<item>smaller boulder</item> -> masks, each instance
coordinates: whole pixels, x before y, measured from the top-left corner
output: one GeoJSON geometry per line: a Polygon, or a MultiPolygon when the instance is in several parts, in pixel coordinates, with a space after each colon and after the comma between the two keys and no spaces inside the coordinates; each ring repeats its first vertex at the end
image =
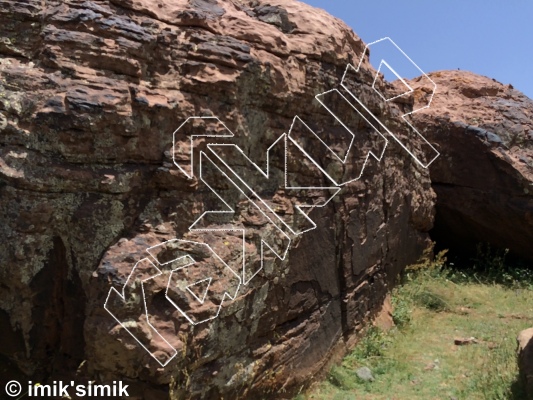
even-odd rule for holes
{"type": "Polygon", "coordinates": [[[531,328],[521,331],[517,338],[518,346],[518,363],[520,376],[524,384],[527,399],[533,399],[533,332],[533,328],[531,328]]]}
{"type": "Polygon", "coordinates": [[[363,381],[370,382],[375,380],[371,371],[368,367],[361,367],[355,371],[358,378],[362,380],[363,381]]]}

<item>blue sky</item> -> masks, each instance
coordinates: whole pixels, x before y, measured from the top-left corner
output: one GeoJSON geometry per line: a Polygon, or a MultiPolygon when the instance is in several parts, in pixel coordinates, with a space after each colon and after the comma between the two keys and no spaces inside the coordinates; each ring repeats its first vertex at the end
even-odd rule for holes
{"type": "Polygon", "coordinates": [[[439,70],[459,69],[470,71],[493,78],[505,84],[510,84],[533,99],[533,0],[436,0],[430,1],[414,0],[402,1],[394,0],[366,1],[348,0],[304,0],[305,3],[324,9],[347,23],[366,44],[384,37],[389,37],[426,73],[439,70]]]}

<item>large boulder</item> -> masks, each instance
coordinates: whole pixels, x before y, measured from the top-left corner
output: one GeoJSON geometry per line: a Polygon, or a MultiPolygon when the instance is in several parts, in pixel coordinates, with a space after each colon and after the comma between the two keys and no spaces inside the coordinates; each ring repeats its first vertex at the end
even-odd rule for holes
{"type": "MultiPolygon", "coordinates": [[[[417,125],[423,126],[424,136],[437,147],[441,155],[430,167],[432,186],[437,195],[437,211],[434,231],[435,239],[443,245],[459,250],[471,251],[479,243],[489,243],[494,248],[509,249],[511,253],[521,258],[533,260],[533,161],[533,101],[509,85],[504,85],[492,79],[463,71],[441,71],[429,75],[439,87],[429,107],[413,114],[413,119],[417,125]]],[[[414,104],[426,104],[429,93],[421,97],[417,95],[412,97],[414,104]]],[[[418,80],[413,80],[413,88],[419,88],[418,80]]]]}
{"type": "MultiPolygon", "coordinates": [[[[391,284],[404,266],[417,260],[427,246],[434,213],[434,196],[427,171],[391,139],[388,145],[361,116],[371,113],[400,134],[407,129],[399,117],[408,105],[384,101],[373,88],[375,72],[364,53],[365,45],[345,24],[323,12],[296,1],[148,0],[4,0],[0,9],[0,288],[0,380],[18,379],[44,383],[56,380],[107,383],[124,380],[134,398],[249,398],[253,396],[288,397],[344,352],[381,307],[391,284]],[[250,159],[265,167],[267,150],[272,144],[268,179],[250,164],[250,159]],[[338,88],[321,99],[340,119],[335,119],[313,96],[338,88]],[[321,205],[331,200],[304,218],[297,205],[321,205]],[[339,87],[348,63],[356,66],[362,58],[360,69],[345,76],[345,88],[339,87]],[[352,139],[343,124],[355,131],[353,151],[346,155],[352,139]],[[355,103],[352,93],[364,102],[367,112],[355,103]],[[367,158],[370,150],[384,159],[367,158]],[[217,141],[230,146],[208,147],[217,141]],[[245,265],[244,277],[235,265],[245,265]],[[291,129],[292,140],[282,135],[291,129]]],[[[377,79],[376,86],[382,94],[394,89],[377,79]]],[[[421,148],[420,139],[409,144],[421,148]]]]}

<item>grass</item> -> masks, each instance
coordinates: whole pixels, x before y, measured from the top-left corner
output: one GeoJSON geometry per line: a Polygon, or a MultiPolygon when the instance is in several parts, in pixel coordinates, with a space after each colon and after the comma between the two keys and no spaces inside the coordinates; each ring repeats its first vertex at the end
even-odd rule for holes
{"type": "Polygon", "coordinates": [[[528,269],[510,268],[505,265],[505,253],[487,255],[487,249],[479,249],[479,257],[473,260],[469,269],[458,270],[446,265],[443,253],[432,262],[419,264],[408,269],[403,277],[403,282],[392,292],[396,327],[387,333],[371,328],[351,353],[346,356],[341,365],[332,368],[326,381],[316,384],[306,393],[299,395],[298,400],[310,399],[341,400],[370,399],[374,400],[433,399],[472,399],[517,400],[525,398],[518,377],[516,357],[516,336],[522,330],[533,326],[533,274],[528,269]],[[376,379],[371,382],[360,381],[354,372],[363,365],[369,367],[376,379]],[[478,343],[460,346],[454,345],[454,338],[477,338],[478,343]]]}

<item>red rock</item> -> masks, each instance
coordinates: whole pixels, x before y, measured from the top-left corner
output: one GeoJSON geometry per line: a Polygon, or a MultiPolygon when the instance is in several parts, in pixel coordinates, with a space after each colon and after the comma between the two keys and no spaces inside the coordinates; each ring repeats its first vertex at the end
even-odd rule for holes
{"type": "Polygon", "coordinates": [[[533,398],[533,366],[532,362],[533,358],[533,328],[532,328],[521,331],[517,338],[518,346],[518,362],[520,377],[522,379],[527,398],[529,399],[533,398]]]}
{"type": "MultiPolygon", "coordinates": [[[[140,280],[146,278],[147,268],[127,281],[136,263],[147,256],[146,248],[171,239],[201,237],[188,231],[192,223],[217,200],[198,179],[188,180],[173,163],[172,134],[189,116],[217,115],[235,134],[235,141],[251,159],[265,161],[265,150],[289,128],[296,114],[324,134],[341,151],[346,142],[338,123],[313,99],[316,94],[338,87],[348,62],[356,65],[365,45],[344,23],[303,3],[281,0],[266,3],[205,0],[168,0],[34,1],[4,0],[0,9],[0,37],[10,39],[0,44],[0,238],[0,338],[0,365],[9,366],[9,373],[36,381],[81,379],[107,383],[119,380],[131,385],[132,396],[161,399],[170,390],[170,398],[289,398],[348,348],[360,329],[376,315],[399,271],[419,258],[427,244],[434,213],[434,196],[427,171],[417,166],[407,152],[391,142],[381,163],[370,160],[362,179],[344,187],[336,199],[310,213],[318,228],[295,238],[284,262],[269,255],[265,268],[213,322],[193,326],[164,298],[169,271],[146,283],[148,312],[144,309],[140,280]],[[128,282],[132,285],[124,311],[128,325],[157,358],[169,357],[167,343],[180,351],[164,369],[102,307],[111,288],[121,289],[128,282]]],[[[250,266],[259,265],[259,242],[271,227],[262,215],[220,179],[217,183],[237,211],[227,222],[213,221],[209,227],[246,223],[250,266]]],[[[374,72],[365,59],[358,82],[353,83],[361,98],[382,120],[398,124],[399,104],[385,105],[371,88],[374,72]]],[[[268,185],[260,187],[261,177],[249,179],[288,222],[306,223],[293,218],[295,197],[268,185]]],[[[330,153],[319,154],[319,163],[339,176],[357,174],[366,151],[383,144],[358,139],[361,152],[340,169],[330,153]]],[[[289,178],[302,184],[328,183],[317,167],[300,156],[288,162],[289,178]]],[[[219,245],[224,258],[237,259],[238,234],[212,233],[201,238],[219,245]]],[[[370,130],[350,106],[336,99],[334,104],[345,120],[367,134],[370,130]]],[[[199,271],[210,268],[208,250],[190,249],[203,263],[199,271]]],[[[300,201],[312,203],[326,198],[322,190],[309,191],[300,201]]],[[[210,315],[211,300],[192,310],[197,319],[210,315]]],[[[189,151],[182,151],[180,162],[188,163],[189,151]]],[[[170,257],[172,250],[166,249],[156,257],[170,257]]],[[[220,282],[213,285],[218,294],[224,292],[220,282]]],[[[277,180],[282,166],[272,165],[277,180]]],[[[206,149],[206,140],[197,140],[197,147],[206,149]]]]}
{"type": "MultiPolygon", "coordinates": [[[[412,119],[419,125],[425,126],[424,133],[430,142],[435,143],[441,155],[430,167],[432,185],[437,195],[437,212],[434,232],[435,238],[443,244],[456,249],[471,249],[478,243],[490,243],[494,248],[509,249],[511,253],[525,259],[533,259],[533,144],[533,101],[518,91],[489,78],[462,71],[443,71],[430,74],[438,88],[430,107],[414,114],[412,119]]],[[[423,97],[415,97],[415,105],[423,97]]],[[[412,84],[418,87],[415,79],[412,84]]]]}

